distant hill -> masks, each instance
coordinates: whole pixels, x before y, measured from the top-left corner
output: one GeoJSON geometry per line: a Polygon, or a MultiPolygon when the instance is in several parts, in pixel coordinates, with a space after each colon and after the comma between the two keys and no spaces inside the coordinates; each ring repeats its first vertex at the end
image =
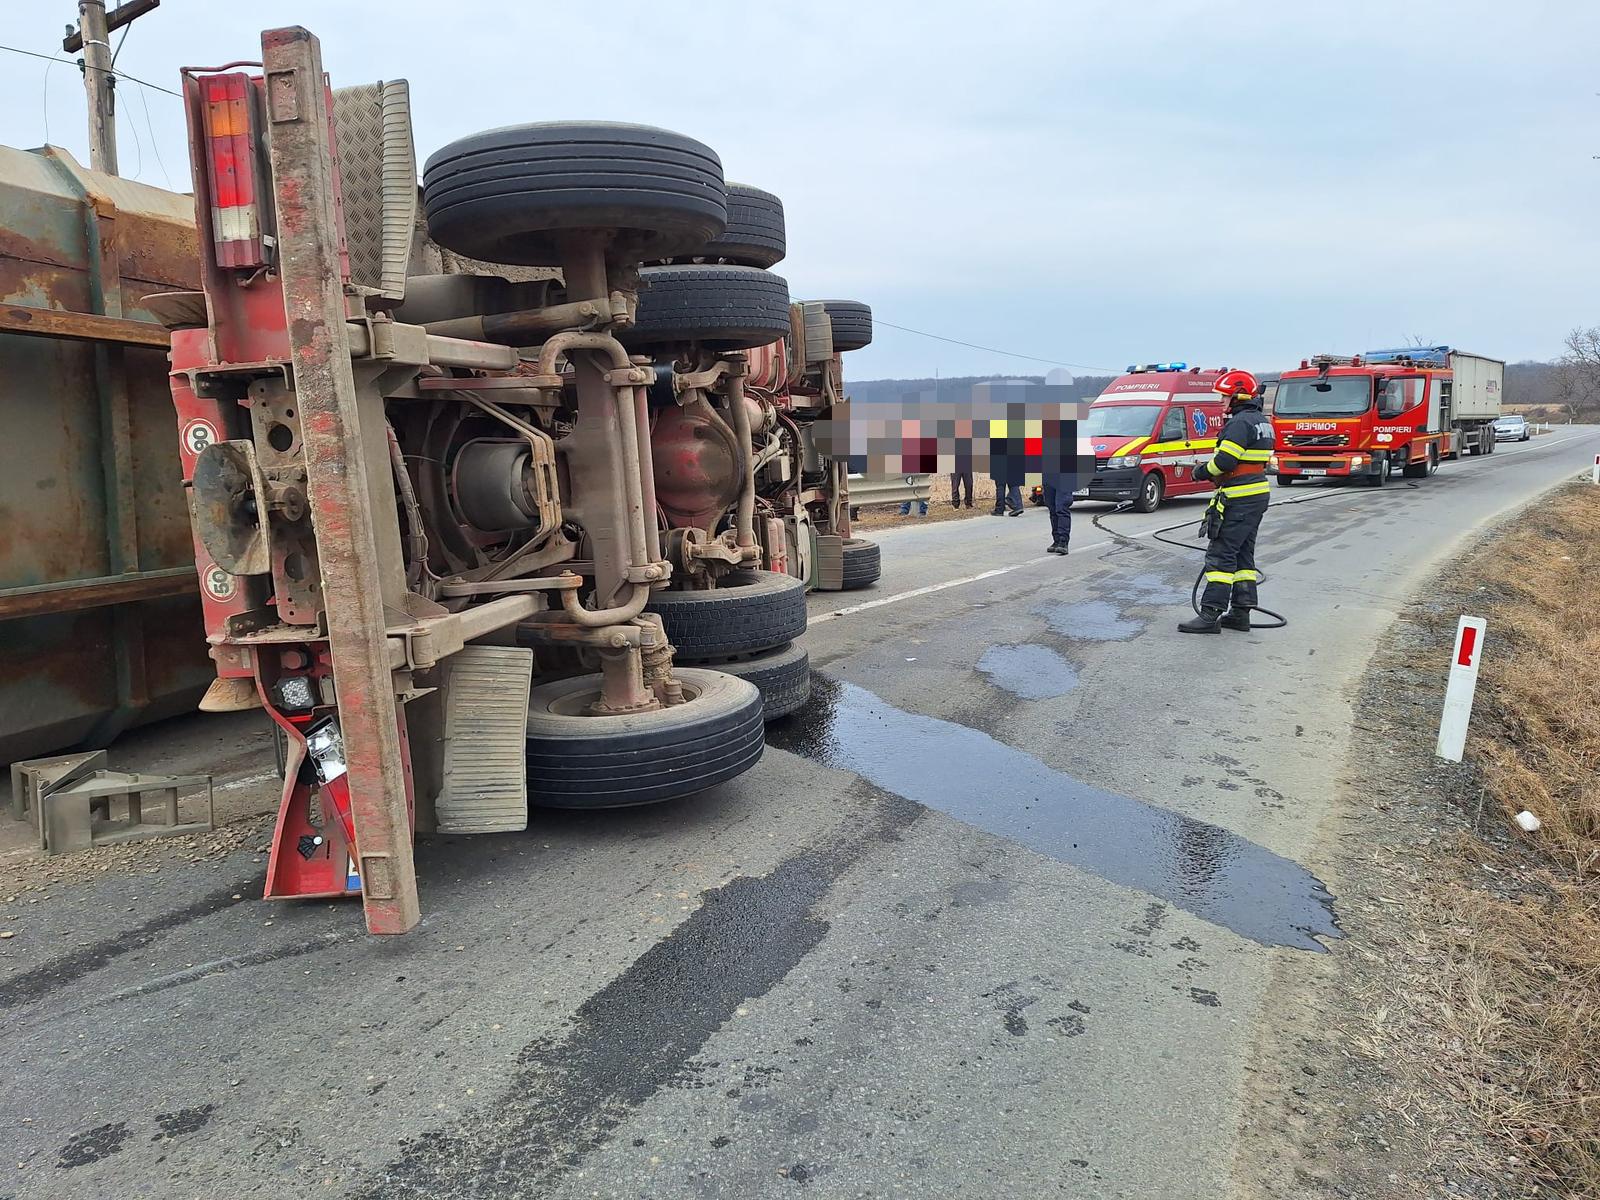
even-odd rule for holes
{"type": "MultiPolygon", "coordinates": [[[[867,403],[896,401],[912,396],[929,395],[948,402],[957,402],[966,398],[975,384],[1005,380],[1041,384],[1045,381],[1042,375],[986,375],[948,378],[894,379],[860,381],[847,379],[845,392],[854,399],[867,403]]],[[[1506,365],[1504,404],[1519,407],[1547,408],[1554,414],[1561,406],[1558,365],[1550,362],[1524,361],[1506,365]]],[[[1078,398],[1093,399],[1116,377],[1079,375],[1075,379],[1074,388],[1078,398]]],[[[1258,375],[1265,382],[1277,379],[1276,371],[1258,375]]]]}
{"type": "MultiPolygon", "coordinates": [[[[845,392],[853,399],[866,403],[880,403],[898,401],[915,396],[926,396],[953,403],[966,399],[976,384],[1010,381],[1043,385],[1043,375],[983,375],[951,378],[896,379],[864,381],[846,380],[845,392]]],[[[1077,376],[1073,386],[1077,398],[1090,399],[1098,395],[1114,376],[1077,376]]]]}

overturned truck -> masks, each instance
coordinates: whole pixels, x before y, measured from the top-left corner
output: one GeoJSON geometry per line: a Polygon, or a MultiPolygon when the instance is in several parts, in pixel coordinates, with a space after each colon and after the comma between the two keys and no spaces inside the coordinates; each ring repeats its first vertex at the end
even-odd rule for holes
{"type": "Polygon", "coordinates": [[[716,153],[687,136],[644,126],[598,123],[518,125],[460,139],[428,158],[419,199],[429,240],[482,270],[414,276],[418,196],[405,85],[329,90],[315,37],[294,27],[263,34],[260,72],[230,68],[184,72],[204,289],[149,300],[172,331],[172,388],[208,637],[217,674],[203,708],[264,707],[285,739],[285,786],[266,877],[268,897],[361,895],[373,932],[403,932],[419,917],[410,839],[415,829],[477,834],[526,828],[529,803],[581,809],[666,801],[739,775],[761,756],[764,719],[804,701],[805,586],[842,586],[851,542],[841,468],[818,459],[803,428],[839,398],[839,351],[862,342],[861,310],[819,339],[827,307],[792,306],[783,280],[749,258],[716,153]]]}

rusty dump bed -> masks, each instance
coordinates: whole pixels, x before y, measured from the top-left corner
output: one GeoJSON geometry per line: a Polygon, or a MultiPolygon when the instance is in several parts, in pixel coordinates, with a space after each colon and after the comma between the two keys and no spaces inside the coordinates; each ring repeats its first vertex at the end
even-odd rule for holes
{"type": "Polygon", "coordinates": [[[83,168],[62,150],[23,151],[0,146],[0,763],[107,738],[129,725],[190,710],[214,674],[205,652],[191,539],[176,449],[176,423],[167,380],[167,333],[141,304],[150,293],[200,287],[191,198],[83,168]]]}

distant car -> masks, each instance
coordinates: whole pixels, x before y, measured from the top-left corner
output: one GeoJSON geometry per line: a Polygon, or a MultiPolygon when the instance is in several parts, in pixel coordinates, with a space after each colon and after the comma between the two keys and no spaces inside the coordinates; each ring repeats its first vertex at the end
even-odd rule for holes
{"type": "Polygon", "coordinates": [[[1525,441],[1531,437],[1531,429],[1522,414],[1505,414],[1495,421],[1494,431],[1496,440],[1525,441]]]}

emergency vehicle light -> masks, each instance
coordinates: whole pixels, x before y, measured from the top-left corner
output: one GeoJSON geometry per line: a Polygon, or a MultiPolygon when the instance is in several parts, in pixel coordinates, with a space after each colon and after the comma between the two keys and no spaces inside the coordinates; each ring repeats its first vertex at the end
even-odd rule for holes
{"type": "Polygon", "coordinates": [[[1188,365],[1185,361],[1159,364],[1136,364],[1128,366],[1126,374],[1153,372],[1176,372],[1188,369],[1188,365]]]}

